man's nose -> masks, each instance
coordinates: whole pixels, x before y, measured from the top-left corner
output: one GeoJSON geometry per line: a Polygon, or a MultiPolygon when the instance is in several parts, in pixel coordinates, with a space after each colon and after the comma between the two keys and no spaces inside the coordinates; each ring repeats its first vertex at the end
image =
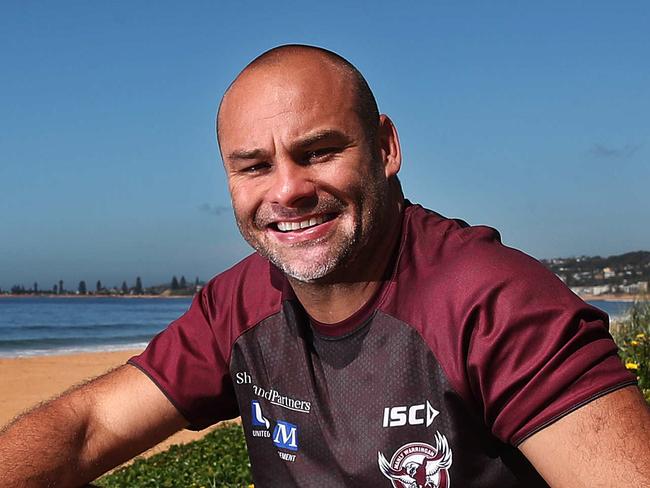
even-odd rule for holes
{"type": "Polygon", "coordinates": [[[273,181],[269,196],[273,202],[285,207],[299,207],[312,204],[316,198],[316,189],[314,184],[310,177],[310,172],[308,167],[297,163],[291,160],[276,162],[273,181]]]}

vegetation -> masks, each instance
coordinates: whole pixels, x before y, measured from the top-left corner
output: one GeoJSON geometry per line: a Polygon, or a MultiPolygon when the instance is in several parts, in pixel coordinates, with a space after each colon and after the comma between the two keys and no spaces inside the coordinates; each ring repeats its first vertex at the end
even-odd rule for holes
{"type": "Polygon", "coordinates": [[[611,328],[613,336],[619,347],[619,354],[628,369],[637,375],[639,385],[647,401],[650,402],[650,304],[649,297],[645,297],[635,301],[625,318],[613,324],[611,328]]]}
{"type": "Polygon", "coordinates": [[[626,292],[625,288],[639,282],[650,282],[650,251],[637,251],[608,257],[594,256],[584,256],[569,258],[556,258],[548,260],[542,260],[542,263],[555,273],[570,287],[609,285],[613,292],[626,292]]]}
{"type": "Polygon", "coordinates": [[[95,486],[107,488],[129,487],[140,488],[174,487],[201,488],[236,488],[249,487],[252,482],[250,471],[250,464],[245,444],[243,430],[239,424],[230,423],[216,429],[200,440],[184,445],[175,445],[168,450],[146,459],[138,458],[131,465],[120,469],[95,481],[95,486]]]}
{"type": "Polygon", "coordinates": [[[122,282],[121,286],[116,286],[107,287],[102,284],[101,280],[97,280],[94,290],[90,288],[85,280],[80,281],[76,290],[65,290],[62,279],[56,284],[50,289],[40,290],[36,281],[31,288],[27,288],[22,284],[15,284],[8,290],[2,290],[0,287],[0,295],[8,294],[17,295],[58,295],[62,296],[77,295],[116,296],[160,295],[161,296],[193,296],[205,283],[196,278],[194,282],[190,282],[183,276],[179,279],[174,275],[171,282],[144,287],[141,277],[137,275],[134,286],[129,286],[126,280],[122,282]]]}
{"type": "Polygon", "coordinates": [[[144,293],[141,278],[140,276],[137,276],[136,281],[135,287],[133,289],[134,293],[138,295],[140,295],[144,293]]]}

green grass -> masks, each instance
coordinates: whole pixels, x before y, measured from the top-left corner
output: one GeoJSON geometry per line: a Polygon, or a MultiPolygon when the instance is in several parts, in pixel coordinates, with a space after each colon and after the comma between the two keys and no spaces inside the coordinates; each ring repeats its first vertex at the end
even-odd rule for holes
{"type": "Polygon", "coordinates": [[[212,431],[202,439],[188,444],[173,446],[168,450],[146,459],[138,458],[131,464],[93,482],[97,486],[107,488],[122,488],[126,487],[143,488],[175,487],[200,488],[236,488],[247,487],[252,483],[249,458],[246,449],[243,431],[239,424],[229,423],[212,431]]]}

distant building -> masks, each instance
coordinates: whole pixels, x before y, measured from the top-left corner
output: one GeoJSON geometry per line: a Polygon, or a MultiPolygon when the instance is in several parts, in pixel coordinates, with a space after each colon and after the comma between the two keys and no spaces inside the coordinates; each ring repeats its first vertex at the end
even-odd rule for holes
{"type": "Polygon", "coordinates": [[[590,295],[597,296],[615,292],[610,285],[606,285],[586,286],[575,286],[570,288],[573,292],[579,295],[590,295]]]}
{"type": "Polygon", "coordinates": [[[647,281],[641,281],[628,285],[623,285],[620,287],[623,292],[629,294],[641,294],[648,293],[649,286],[647,281]]]}

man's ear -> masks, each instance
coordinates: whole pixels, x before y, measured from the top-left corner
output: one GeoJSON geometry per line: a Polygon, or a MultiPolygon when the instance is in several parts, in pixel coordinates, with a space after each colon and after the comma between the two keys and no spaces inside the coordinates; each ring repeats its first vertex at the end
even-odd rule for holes
{"type": "Polygon", "coordinates": [[[388,116],[384,114],[379,116],[378,141],[380,148],[380,152],[385,171],[386,178],[394,177],[400,171],[402,161],[400,144],[396,128],[388,116]]]}

